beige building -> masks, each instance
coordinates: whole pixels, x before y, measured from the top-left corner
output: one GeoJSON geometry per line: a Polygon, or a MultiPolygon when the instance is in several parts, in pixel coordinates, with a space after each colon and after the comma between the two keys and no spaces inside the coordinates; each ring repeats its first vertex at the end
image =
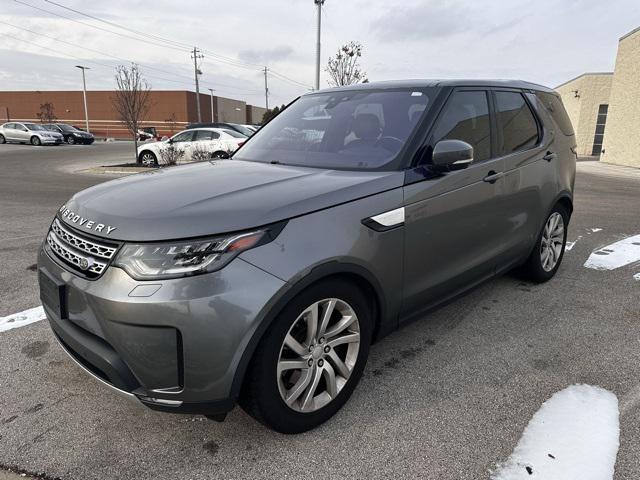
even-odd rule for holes
{"type": "Polygon", "coordinates": [[[576,134],[577,152],[579,156],[600,155],[610,96],[613,77],[613,73],[607,72],[586,73],[564,83],[556,88],[562,99],[565,107],[573,125],[576,134]]]}
{"type": "Polygon", "coordinates": [[[561,97],[576,132],[578,156],[600,156],[601,160],[611,163],[640,167],[640,27],[620,38],[614,72],[586,73],[564,83],[556,88],[561,97]]]}

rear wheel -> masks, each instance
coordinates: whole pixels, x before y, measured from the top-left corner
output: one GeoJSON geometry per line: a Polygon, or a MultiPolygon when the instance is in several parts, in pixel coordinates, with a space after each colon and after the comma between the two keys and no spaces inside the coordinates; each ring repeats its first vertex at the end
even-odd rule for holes
{"type": "Polygon", "coordinates": [[[554,276],[560,266],[565,250],[568,223],[570,218],[569,213],[564,206],[557,204],[548,216],[544,226],[539,235],[535,246],[523,269],[527,277],[534,281],[539,283],[546,282],[554,276]]]}
{"type": "Polygon", "coordinates": [[[224,159],[229,158],[229,156],[227,152],[223,151],[216,151],[212,153],[211,158],[214,159],[224,159]]]}
{"type": "Polygon", "coordinates": [[[41,145],[41,141],[39,137],[35,136],[32,136],[30,140],[30,143],[35,146],[39,146],[41,145]]]}
{"type": "Polygon", "coordinates": [[[0,144],[2,144],[6,143],[6,137],[5,139],[4,135],[0,134],[0,144]]]}
{"type": "Polygon", "coordinates": [[[245,411],[264,424],[282,433],[300,433],[311,429],[326,421],[338,411],[351,395],[362,375],[368,354],[372,330],[372,320],[370,310],[363,294],[356,286],[343,280],[321,282],[310,287],[289,303],[277,318],[258,346],[248,372],[240,402],[245,411]]]}
{"type": "Polygon", "coordinates": [[[70,145],[72,145],[76,143],[74,137],[71,135],[70,134],[67,138],[67,143],[70,145]]]}

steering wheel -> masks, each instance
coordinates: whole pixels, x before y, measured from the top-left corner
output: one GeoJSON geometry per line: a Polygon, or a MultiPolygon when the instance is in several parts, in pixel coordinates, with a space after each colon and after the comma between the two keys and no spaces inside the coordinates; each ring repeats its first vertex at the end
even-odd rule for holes
{"type": "Polygon", "coordinates": [[[404,145],[403,141],[396,137],[390,136],[383,136],[377,141],[377,145],[378,145],[390,152],[395,153],[399,151],[402,147],[404,145]]]}

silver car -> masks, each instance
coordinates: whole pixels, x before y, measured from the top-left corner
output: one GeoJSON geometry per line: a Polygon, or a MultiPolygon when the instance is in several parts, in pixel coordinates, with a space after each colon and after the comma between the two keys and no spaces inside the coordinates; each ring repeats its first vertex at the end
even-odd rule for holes
{"type": "Polygon", "coordinates": [[[309,93],[300,97],[256,133],[230,159],[202,162],[123,178],[81,191],[60,207],[38,255],[41,298],[54,334],[71,357],[92,376],[130,399],[154,409],[178,413],[198,413],[219,420],[238,402],[248,413],[271,428],[289,433],[306,431],[331,418],[350,397],[364,371],[370,345],[412,318],[418,317],[484,281],[517,267],[536,283],[550,280],[561,265],[572,210],[575,169],[575,134],[558,95],[546,87],[519,81],[423,81],[366,84],[309,93]]]}
{"type": "Polygon", "coordinates": [[[9,142],[26,144],[27,143],[37,146],[48,144],[54,144],[58,145],[64,142],[63,135],[59,133],[50,131],[43,126],[38,124],[27,122],[8,122],[0,126],[0,144],[9,142]]]}

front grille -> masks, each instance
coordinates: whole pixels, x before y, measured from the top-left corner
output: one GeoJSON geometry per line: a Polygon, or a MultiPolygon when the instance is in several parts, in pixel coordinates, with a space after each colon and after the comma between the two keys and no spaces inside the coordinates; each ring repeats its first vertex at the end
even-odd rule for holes
{"type": "Polygon", "coordinates": [[[54,219],[46,240],[50,250],[58,260],[60,260],[73,271],[88,278],[94,279],[99,277],[105,270],[118,249],[118,245],[87,238],[71,231],[63,226],[58,219],[54,219]]]}

